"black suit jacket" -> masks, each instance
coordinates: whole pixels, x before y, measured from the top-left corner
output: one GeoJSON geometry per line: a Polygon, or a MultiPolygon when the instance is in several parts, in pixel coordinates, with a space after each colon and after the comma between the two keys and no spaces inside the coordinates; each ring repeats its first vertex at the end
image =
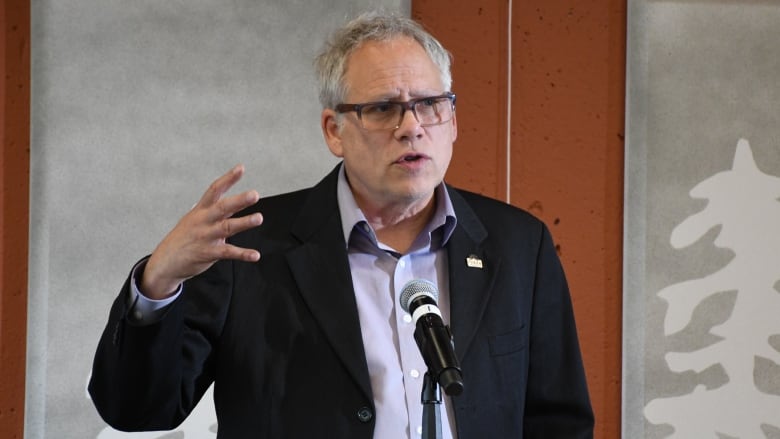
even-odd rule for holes
{"type": "MultiPolygon", "coordinates": [[[[172,304],[160,322],[147,326],[134,325],[127,311],[127,282],[113,306],[95,357],[90,391],[99,413],[110,425],[121,430],[154,430],[175,428],[188,414],[213,380],[220,438],[373,438],[373,400],[336,196],[337,170],[333,171],[314,188],[264,199],[247,211],[262,211],[266,222],[258,228],[240,234],[231,239],[236,245],[260,249],[262,256],[258,263],[220,261],[203,274],[186,282],[184,294],[172,304]]],[[[458,222],[447,246],[449,263],[451,326],[466,385],[462,395],[452,398],[459,439],[482,438],[571,439],[592,437],[593,422],[567,284],[550,236],[542,223],[523,211],[485,197],[448,187],[458,222]],[[482,260],[482,268],[467,266],[466,259],[473,256],[482,260]]]]}

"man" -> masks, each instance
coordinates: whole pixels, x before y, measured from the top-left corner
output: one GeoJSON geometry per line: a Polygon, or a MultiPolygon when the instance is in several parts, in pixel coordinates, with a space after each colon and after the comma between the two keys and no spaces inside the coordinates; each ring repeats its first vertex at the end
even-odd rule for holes
{"type": "Polygon", "coordinates": [[[90,391],[101,416],[114,427],[126,430],[171,429],[180,423],[214,381],[219,438],[411,438],[420,436],[422,416],[420,394],[425,366],[413,338],[414,323],[399,305],[400,292],[409,280],[425,279],[437,286],[443,318],[451,327],[465,385],[462,395],[445,398],[441,418],[444,438],[591,438],[593,423],[568,290],[549,233],[541,222],[514,207],[442,184],[458,132],[447,51],[411,19],[367,13],[339,30],[317,60],[322,104],[321,127],[329,150],[343,162],[313,188],[260,200],[256,191],[223,196],[244,174],[240,165],[215,181],[194,208],[185,215],[148,258],[138,263],[114,304],[95,358],[90,391]]]}

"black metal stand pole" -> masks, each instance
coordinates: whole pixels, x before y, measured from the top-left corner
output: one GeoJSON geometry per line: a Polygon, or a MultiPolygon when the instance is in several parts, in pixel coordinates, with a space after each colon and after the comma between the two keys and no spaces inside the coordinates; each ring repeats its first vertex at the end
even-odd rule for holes
{"type": "Polygon", "coordinates": [[[439,386],[437,381],[431,377],[430,372],[425,372],[421,398],[423,408],[422,431],[421,439],[442,439],[441,418],[440,408],[441,406],[441,395],[439,386]]]}

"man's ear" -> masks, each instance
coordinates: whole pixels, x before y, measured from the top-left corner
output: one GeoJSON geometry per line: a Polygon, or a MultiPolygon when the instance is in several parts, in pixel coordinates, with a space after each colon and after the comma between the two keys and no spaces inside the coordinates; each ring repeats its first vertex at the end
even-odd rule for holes
{"type": "Polygon", "coordinates": [[[341,136],[341,125],[338,119],[338,115],[334,110],[325,108],[321,114],[321,127],[324,137],[329,149],[333,155],[340,158],[343,157],[342,141],[341,136]]]}

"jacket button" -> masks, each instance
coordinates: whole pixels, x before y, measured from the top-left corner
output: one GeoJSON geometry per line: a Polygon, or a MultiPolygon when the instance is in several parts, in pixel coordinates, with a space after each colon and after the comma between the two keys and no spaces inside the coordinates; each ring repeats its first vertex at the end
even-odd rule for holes
{"type": "Polygon", "coordinates": [[[357,412],[357,416],[360,421],[364,423],[370,422],[373,418],[373,414],[370,408],[366,407],[361,407],[357,412]]]}

